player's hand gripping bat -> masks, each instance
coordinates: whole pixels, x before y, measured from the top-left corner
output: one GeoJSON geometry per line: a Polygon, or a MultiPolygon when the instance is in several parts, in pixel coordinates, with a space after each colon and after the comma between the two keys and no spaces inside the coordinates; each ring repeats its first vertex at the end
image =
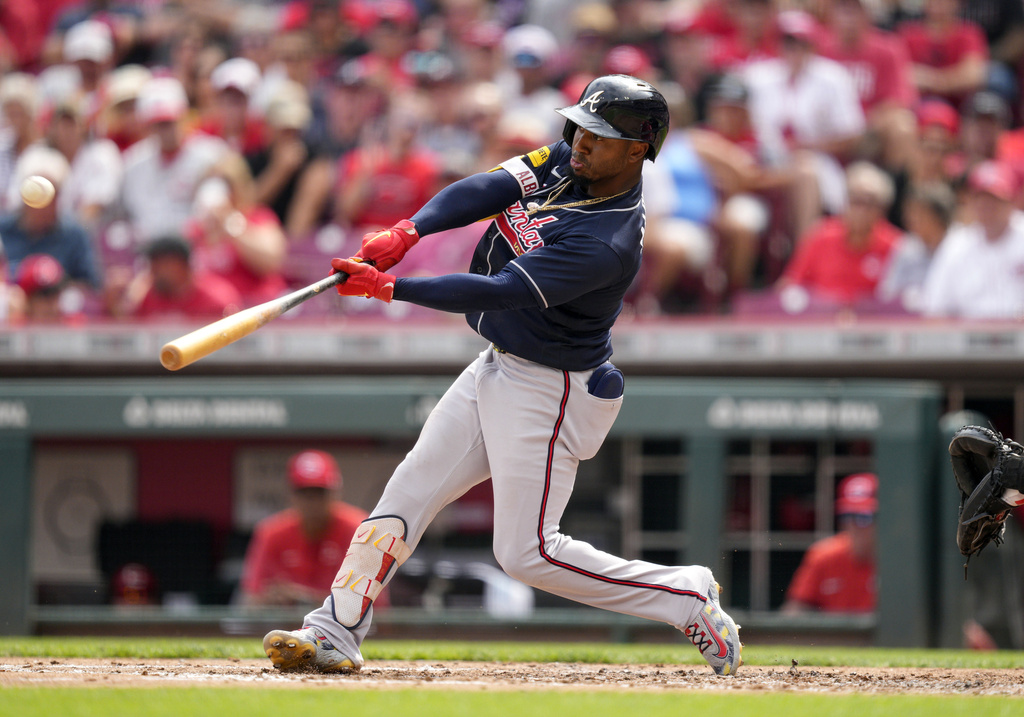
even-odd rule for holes
{"type": "Polygon", "coordinates": [[[287,311],[328,289],[333,288],[348,278],[346,273],[338,272],[289,294],[228,316],[167,343],[161,348],[160,357],[161,364],[168,370],[178,370],[250,334],[287,311]]]}

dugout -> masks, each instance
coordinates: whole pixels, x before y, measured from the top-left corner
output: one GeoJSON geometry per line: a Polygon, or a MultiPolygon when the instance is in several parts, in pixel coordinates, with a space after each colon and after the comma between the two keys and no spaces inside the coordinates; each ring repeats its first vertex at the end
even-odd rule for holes
{"type": "MultiPolygon", "coordinates": [[[[568,511],[584,518],[568,533],[585,538],[589,525],[613,526],[615,543],[606,546],[631,557],[711,565],[730,590],[729,605],[748,633],[782,633],[794,626],[773,614],[799,554],[814,540],[833,531],[832,500],[836,481],[850,472],[873,469],[880,475],[879,556],[879,609],[875,618],[850,624],[880,645],[929,646],[941,640],[941,624],[955,618],[938,603],[957,599],[945,566],[953,563],[948,550],[949,510],[937,516],[937,480],[948,480],[941,466],[941,388],[928,381],[637,378],[627,382],[627,399],[605,447],[590,464],[568,511]]],[[[143,504],[162,506],[161,518],[222,520],[239,497],[228,476],[239,473],[237,449],[286,453],[291,447],[316,442],[368,449],[387,444],[399,459],[451,379],[422,377],[301,378],[282,376],[251,378],[208,378],[172,375],[158,378],[22,379],[0,381],[0,539],[5,548],[0,557],[6,588],[0,594],[0,632],[28,634],[57,613],[37,604],[32,539],[40,509],[33,480],[41,462],[98,450],[104,457],[90,464],[97,475],[119,474],[132,510],[143,504]]],[[[64,496],[78,489],[69,483],[48,489],[64,496]]],[[[398,614],[395,621],[415,622],[418,615],[398,614]]],[[[116,625],[119,616],[113,611],[104,618],[116,625]]]]}

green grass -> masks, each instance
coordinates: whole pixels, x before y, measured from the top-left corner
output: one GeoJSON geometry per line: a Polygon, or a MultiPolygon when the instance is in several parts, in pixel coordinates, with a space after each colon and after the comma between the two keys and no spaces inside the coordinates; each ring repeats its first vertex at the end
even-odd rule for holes
{"type": "MultiPolygon", "coordinates": [[[[537,662],[630,663],[637,664],[704,664],[697,652],[687,644],[648,644],[422,641],[372,640],[362,646],[366,660],[393,660],[537,662]]],[[[263,657],[260,638],[148,638],[84,637],[31,637],[27,638],[0,638],[0,657],[109,658],[145,659],[161,658],[212,659],[225,658],[258,659],[263,657]]],[[[749,665],[789,667],[794,658],[803,666],[924,667],[988,669],[1024,667],[1024,652],[1010,651],[982,652],[951,650],[749,645],[744,648],[744,662],[749,665]]]]}
{"type": "Polygon", "coordinates": [[[704,692],[666,693],[636,692],[631,690],[590,692],[526,691],[500,692],[405,689],[392,691],[274,688],[251,689],[237,688],[140,688],[136,689],[52,688],[0,688],[0,713],[14,715],[58,715],[62,717],[126,715],[145,717],[173,717],[211,715],[293,715],[310,714],[409,715],[417,717],[477,717],[497,715],[557,715],[561,717],[621,717],[630,713],[653,717],[688,714],[712,714],[716,717],[740,717],[784,713],[788,717],[861,717],[898,715],[902,717],[974,716],[1001,717],[1020,713],[1020,701],[994,697],[894,696],[723,693],[719,695],[704,692]]]}

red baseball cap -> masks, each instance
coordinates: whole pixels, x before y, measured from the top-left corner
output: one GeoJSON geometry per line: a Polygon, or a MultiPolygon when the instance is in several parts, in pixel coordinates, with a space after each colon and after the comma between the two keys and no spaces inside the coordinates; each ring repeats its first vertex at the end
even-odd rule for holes
{"type": "Polygon", "coordinates": [[[917,110],[918,127],[939,126],[944,128],[951,134],[956,135],[959,129],[959,114],[953,106],[941,100],[926,100],[920,104],[917,110]]]}
{"type": "Polygon", "coordinates": [[[491,21],[480,21],[472,25],[466,33],[464,38],[465,42],[474,47],[489,48],[498,47],[501,43],[505,33],[505,29],[501,24],[491,21]]]}
{"type": "Polygon", "coordinates": [[[786,10],[779,13],[776,20],[780,35],[793,37],[808,42],[812,41],[815,35],[817,27],[813,17],[809,13],[799,10],[786,10]]]}
{"type": "Polygon", "coordinates": [[[1017,178],[1012,168],[1005,163],[989,160],[979,164],[969,173],[968,182],[971,189],[988,193],[1004,201],[1012,201],[1016,196],[1018,187],[1017,178]]]}
{"type": "Polygon", "coordinates": [[[54,257],[46,254],[31,254],[23,259],[18,268],[16,279],[17,285],[28,295],[43,291],[51,291],[60,287],[65,277],[64,269],[54,257]]]}
{"type": "Polygon", "coordinates": [[[641,50],[631,45],[618,45],[610,50],[604,58],[603,69],[608,74],[620,74],[637,76],[650,70],[651,62],[641,50]]]}
{"type": "Polygon", "coordinates": [[[407,27],[413,26],[419,21],[418,12],[415,6],[407,0],[381,0],[371,5],[377,23],[387,22],[398,26],[407,27]]]}
{"type": "Polygon", "coordinates": [[[312,488],[318,488],[333,489],[341,483],[341,475],[337,463],[331,455],[323,451],[317,450],[306,450],[295,455],[289,460],[287,471],[290,483],[293,489],[312,488]]]}
{"type": "Polygon", "coordinates": [[[873,515],[878,509],[877,491],[878,485],[877,475],[870,473],[858,473],[846,477],[840,482],[837,490],[836,515],[873,515]]]}

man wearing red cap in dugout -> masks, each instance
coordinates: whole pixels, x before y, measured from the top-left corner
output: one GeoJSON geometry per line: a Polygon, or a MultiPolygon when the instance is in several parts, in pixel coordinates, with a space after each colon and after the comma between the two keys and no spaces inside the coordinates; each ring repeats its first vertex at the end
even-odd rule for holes
{"type": "Polygon", "coordinates": [[[876,604],[875,516],[878,508],[877,491],[878,477],[871,473],[859,473],[848,476],[841,481],[837,489],[836,512],[840,532],[816,542],[808,549],[789,586],[785,602],[782,607],[783,612],[795,613],[811,610],[834,612],[864,613],[874,611],[876,604]]]}
{"type": "Polygon", "coordinates": [[[333,457],[320,450],[307,450],[292,456],[288,463],[287,473],[292,495],[292,507],[266,518],[256,526],[246,554],[241,584],[245,605],[297,605],[316,604],[322,601],[322,595],[329,590],[357,526],[368,517],[367,512],[338,500],[342,483],[341,473],[333,457]]]}

